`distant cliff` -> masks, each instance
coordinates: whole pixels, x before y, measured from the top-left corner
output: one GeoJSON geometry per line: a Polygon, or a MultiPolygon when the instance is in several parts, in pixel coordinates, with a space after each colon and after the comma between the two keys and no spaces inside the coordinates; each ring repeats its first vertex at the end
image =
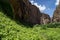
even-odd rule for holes
{"type": "MultiPolygon", "coordinates": [[[[45,24],[50,23],[50,16],[47,14],[41,13],[39,9],[34,5],[33,5],[28,1],[30,0],[8,0],[10,1],[5,0],[8,2],[6,3],[10,3],[10,5],[12,8],[12,10],[14,14],[13,13],[13,18],[27,22],[33,24],[45,24]]],[[[5,1],[3,0],[3,1],[1,0],[3,2],[5,1]]]]}
{"type": "Polygon", "coordinates": [[[53,18],[53,22],[60,22],[60,1],[58,7],[57,5],[55,12],[54,10],[53,18]]]}

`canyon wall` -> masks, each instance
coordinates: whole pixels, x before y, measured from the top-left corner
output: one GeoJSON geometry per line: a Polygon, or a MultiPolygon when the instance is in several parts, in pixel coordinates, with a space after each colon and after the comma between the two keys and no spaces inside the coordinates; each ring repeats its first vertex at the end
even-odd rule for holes
{"type": "MultiPolygon", "coordinates": [[[[20,20],[33,24],[46,24],[50,23],[50,16],[47,14],[41,13],[39,9],[40,8],[38,8],[34,5],[33,5],[28,1],[30,0],[7,0],[9,1],[6,0],[4,1],[8,1],[7,2],[8,4],[9,2],[13,12],[13,18],[16,19],[20,20]]],[[[2,2],[4,2],[3,0],[2,2]]]]}

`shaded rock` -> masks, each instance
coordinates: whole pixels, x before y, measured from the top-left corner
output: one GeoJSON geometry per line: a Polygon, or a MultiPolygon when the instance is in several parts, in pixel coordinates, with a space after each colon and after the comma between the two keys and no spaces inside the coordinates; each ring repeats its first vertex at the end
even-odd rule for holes
{"type": "Polygon", "coordinates": [[[41,13],[37,7],[33,5],[31,5],[31,3],[27,0],[10,0],[10,3],[13,9],[14,17],[15,18],[17,18],[30,23],[35,24],[40,24],[40,19],[41,13]]]}

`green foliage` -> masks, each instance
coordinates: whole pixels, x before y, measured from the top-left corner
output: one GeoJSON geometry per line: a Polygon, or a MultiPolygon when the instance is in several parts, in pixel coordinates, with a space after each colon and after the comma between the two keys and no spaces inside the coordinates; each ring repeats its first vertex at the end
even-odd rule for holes
{"type": "Polygon", "coordinates": [[[56,23],[51,23],[47,25],[47,27],[52,28],[60,28],[60,22],[56,23]]]}
{"type": "MultiPolygon", "coordinates": [[[[28,28],[24,25],[20,23],[19,25],[14,21],[10,19],[10,18],[3,14],[5,13],[1,12],[0,13],[0,40],[60,40],[60,28],[57,28],[58,27],[56,26],[56,28],[48,28],[48,27],[52,26],[50,27],[55,27],[51,25],[52,24],[42,25],[38,25],[38,24],[33,26],[33,28],[28,28]]],[[[53,25],[58,25],[60,24],[60,23],[56,23],[53,25]]],[[[28,27],[29,27],[29,26],[28,25],[28,27]]]]}

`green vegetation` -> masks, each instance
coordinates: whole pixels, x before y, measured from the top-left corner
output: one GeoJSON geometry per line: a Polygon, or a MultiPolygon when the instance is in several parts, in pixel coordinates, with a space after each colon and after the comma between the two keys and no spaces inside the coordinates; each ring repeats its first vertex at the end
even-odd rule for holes
{"type": "MultiPolygon", "coordinates": [[[[25,24],[27,25],[24,25],[20,22],[19,24],[19,21],[16,21],[12,20],[9,16],[8,17],[6,12],[6,15],[4,11],[2,11],[1,5],[0,7],[0,40],[60,40],[60,23],[52,23],[45,25],[38,25],[38,24],[33,26],[32,29],[29,25],[25,24]]],[[[8,9],[8,8],[7,7],[7,9],[8,9]]],[[[10,11],[10,13],[11,13],[11,12],[10,11]]]]}
{"type": "MultiPolygon", "coordinates": [[[[13,20],[8,17],[2,12],[0,12],[0,39],[3,40],[60,40],[60,30],[59,26],[60,28],[60,23],[49,24],[45,25],[36,25],[32,27],[34,28],[28,28],[24,25],[20,23],[21,24],[18,24],[13,20]],[[57,25],[56,27],[54,26],[57,25]],[[51,27],[51,28],[50,29],[50,27],[51,27]]],[[[28,27],[29,27],[29,26],[28,25],[28,27]]]]}

